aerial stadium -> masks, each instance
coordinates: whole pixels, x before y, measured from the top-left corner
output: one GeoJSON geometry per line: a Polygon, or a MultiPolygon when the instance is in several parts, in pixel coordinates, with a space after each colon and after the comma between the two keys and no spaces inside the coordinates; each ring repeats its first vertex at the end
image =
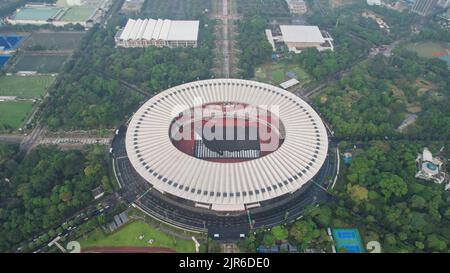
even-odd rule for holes
{"type": "Polygon", "coordinates": [[[130,202],[156,217],[179,226],[184,224],[194,226],[191,220],[179,220],[189,214],[198,218],[197,226],[207,228],[210,221],[216,223],[222,219],[229,225],[233,222],[247,224],[249,211],[271,215],[268,211],[274,209],[284,214],[292,207],[317,200],[317,192],[308,198],[310,185],[318,175],[328,157],[328,138],[326,129],[320,117],[310,105],[289,91],[270,85],[253,81],[236,79],[213,79],[193,82],[173,87],[161,92],[144,103],[134,114],[116,142],[113,146],[116,170],[121,187],[132,188],[127,197],[130,202]],[[177,211],[179,216],[169,216],[177,211]]]}

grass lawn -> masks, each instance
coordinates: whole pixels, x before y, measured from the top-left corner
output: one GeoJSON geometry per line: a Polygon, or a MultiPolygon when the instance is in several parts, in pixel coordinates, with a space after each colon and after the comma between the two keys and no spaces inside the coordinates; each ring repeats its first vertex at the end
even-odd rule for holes
{"type": "Polygon", "coordinates": [[[33,103],[30,101],[19,101],[15,102],[0,102],[0,130],[10,128],[17,129],[21,127],[26,120],[27,117],[31,114],[33,107],[33,103]]]}
{"type": "Polygon", "coordinates": [[[95,9],[91,7],[87,7],[81,6],[79,7],[70,7],[66,12],[61,18],[60,20],[63,21],[67,21],[69,22],[74,21],[78,22],[79,21],[86,21],[92,15],[95,10],[95,9]]]}
{"type": "Polygon", "coordinates": [[[82,38],[85,33],[83,32],[64,32],[60,31],[58,32],[35,32],[27,39],[26,44],[26,49],[32,49],[36,47],[42,47],[46,49],[55,50],[53,49],[62,50],[71,50],[76,49],[78,45],[82,38]]]}
{"type": "Polygon", "coordinates": [[[25,77],[21,76],[4,76],[0,78],[0,96],[16,96],[22,98],[37,98],[44,95],[49,87],[52,83],[54,81],[54,77],[50,76],[29,76],[25,77]]]}
{"type": "Polygon", "coordinates": [[[84,237],[79,239],[82,248],[91,247],[127,247],[125,246],[134,247],[147,247],[151,246],[160,247],[167,247],[175,250],[180,253],[188,253],[195,252],[195,246],[193,240],[182,240],[162,232],[142,221],[134,221],[122,227],[118,230],[111,234],[105,235],[102,230],[98,229],[84,237]],[[138,239],[139,235],[144,235],[143,241],[138,239]],[[150,238],[154,240],[153,244],[147,243],[150,238]]]}
{"type": "Polygon", "coordinates": [[[280,83],[284,81],[285,75],[284,71],[280,69],[273,71],[272,72],[272,79],[273,81],[278,83],[279,81],[280,83]]]}
{"type": "Polygon", "coordinates": [[[295,74],[297,79],[302,83],[307,83],[310,79],[309,75],[297,64],[286,61],[272,61],[259,66],[255,71],[255,80],[276,85],[290,79],[287,75],[288,72],[291,72],[295,74]]]}
{"type": "Polygon", "coordinates": [[[10,72],[15,73],[19,71],[36,71],[39,73],[47,74],[54,73],[58,73],[63,65],[68,56],[66,55],[41,55],[25,54],[21,54],[18,58],[14,65],[11,67],[10,72]]]}

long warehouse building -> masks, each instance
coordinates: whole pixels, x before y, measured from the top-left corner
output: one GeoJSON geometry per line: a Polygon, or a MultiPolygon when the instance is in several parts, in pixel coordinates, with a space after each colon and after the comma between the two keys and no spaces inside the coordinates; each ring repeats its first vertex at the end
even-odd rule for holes
{"type": "Polygon", "coordinates": [[[197,47],[198,34],[199,30],[199,21],[170,20],[166,19],[136,19],[138,20],[129,19],[125,27],[118,32],[115,37],[116,47],[122,47],[129,48],[153,46],[162,47],[197,47]]]}

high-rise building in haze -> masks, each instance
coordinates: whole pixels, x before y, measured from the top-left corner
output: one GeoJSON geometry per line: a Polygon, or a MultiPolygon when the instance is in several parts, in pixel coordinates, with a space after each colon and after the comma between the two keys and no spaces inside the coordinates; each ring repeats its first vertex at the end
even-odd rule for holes
{"type": "Polygon", "coordinates": [[[416,0],[413,6],[411,11],[423,16],[426,16],[430,15],[436,5],[438,1],[439,0],[416,0]]]}

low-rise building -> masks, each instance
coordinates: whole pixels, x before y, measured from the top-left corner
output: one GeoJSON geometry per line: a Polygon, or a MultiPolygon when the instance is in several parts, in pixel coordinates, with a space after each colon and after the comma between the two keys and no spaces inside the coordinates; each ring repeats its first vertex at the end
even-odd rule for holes
{"type": "Polygon", "coordinates": [[[418,14],[422,16],[426,16],[430,15],[433,11],[434,8],[436,7],[438,0],[416,0],[411,10],[413,12],[418,14]]]}
{"type": "Polygon", "coordinates": [[[94,198],[96,200],[100,198],[104,195],[104,190],[102,186],[97,186],[99,187],[95,188],[91,191],[94,198]]]}
{"type": "Polygon", "coordinates": [[[333,40],[330,35],[326,32],[322,32],[317,26],[295,25],[280,25],[281,37],[280,41],[284,42],[288,48],[290,52],[300,53],[302,49],[316,47],[319,51],[328,50],[334,50],[332,42],[333,40]]]}
{"type": "Polygon", "coordinates": [[[127,23],[123,29],[119,30],[115,37],[115,42],[117,47],[123,47],[128,48],[153,46],[162,47],[197,47],[198,34],[199,30],[199,21],[168,20],[166,19],[129,19],[127,23]]]}
{"type": "Polygon", "coordinates": [[[307,12],[307,6],[304,0],[286,0],[289,9],[292,14],[303,14],[307,12]]]}
{"type": "Polygon", "coordinates": [[[423,152],[417,156],[416,161],[419,170],[414,177],[428,181],[432,181],[439,184],[443,183],[445,181],[446,175],[445,171],[443,169],[443,163],[438,157],[433,157],[431,153],[428,148],[424,148],[423,152]]]}
{"type": "Polygon", "coordinates": [[[450,0],[438,0],[437,5],[443,8],[445,8],[450,7],[450,0]]]}
{"type": "Polygon", "coordinates": [[[125,0],[121,8],[120,13],[123,14],[134,14],[138,13],[141,9],[145,1],[146,0],[125,0]]]}

